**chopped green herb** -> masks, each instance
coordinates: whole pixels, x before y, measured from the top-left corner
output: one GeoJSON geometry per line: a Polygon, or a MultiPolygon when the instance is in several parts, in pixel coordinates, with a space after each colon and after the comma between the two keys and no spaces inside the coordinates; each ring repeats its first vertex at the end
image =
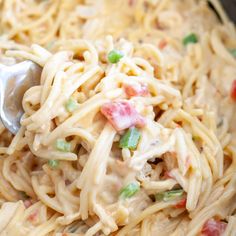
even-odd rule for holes
{"type": "Polygon", "coordinates": [[[70,112],[72,112],[78,108],[78,104],[73,98],[69,98],[65,106],[67,111],[70,112]]]}
{"type": "Polygon", "coordinates": [[[120,197],[123,199],[129,198],[136,194],[140,189],[140,184],[138,182],[134,182],[132,183],[131,183],[127,185],[120,190],[120,197]]]}
{"type": "Polygon", "coordinates": [[[155,195],[156,202],[157,201],[162,201],[162,200],[166,202],[169,201],[176,199],[177,197],[181,197],[183,195],[184,191],[183,189],[178,189],[176,190],[172,190],[164,192],[161,192],[155,195]]]}
{"type": "Polygon", "coordinates": [[[128,148],[132,150],[136,149],[139,141],[141,137],[141,133],[140,132],[137,128],[133,127],[131,128],[124,134],[120,140],[119,145],[120,148],[128,148]]]}
{"type": "Polygon", "coordinates": [[[198,42],[198,38],[196,34],[192,33],[183,38],[183,45],[186,46],[191,43],[197,43],[198,42]]]}
{"type": "Polygon", "coordinates": [[[158,201],[162,201],[164,197],[165,192],[159,192],[161,193],[157,193],[155,196],[155,200],[158,201]]]}
{"type": "Polygon", "coordinates": [[[113,50],[109,52],[108,55],[108,60],[109,62],[114,64],[119,62],[122,57],[124,56],[122,52],[115,50],[113,50]]]}
{"type": "Polygon", "coordinates": [[[65,141],[62,139],[58,139],[56,142],[56,148],[60,151],[66,152],[70,152],[71,146],[71,144],[70,143],[65,141]]]}
{"type": "Polygon", "coordinates": [[[229,52],[230,52],[232,56],[236,58],[236,48],[234,49],[230,49],[229,52]]]}
{"type": "Polygon", "coordinates": [[[49,160],[48,163],[49,166],[53,169],[57,168],[59,164],[59,160],[49,160]]]}
{"type": "Polygon", "coordinates": [[[26,193],[27,192],[21,191],[18,193],[20,194],[20,198],[23,200],[26,200],[30,198],[26,193]]]}

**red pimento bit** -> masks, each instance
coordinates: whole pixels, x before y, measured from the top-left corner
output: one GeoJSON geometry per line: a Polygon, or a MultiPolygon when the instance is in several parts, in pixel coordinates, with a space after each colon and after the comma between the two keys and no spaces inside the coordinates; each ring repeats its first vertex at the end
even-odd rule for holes
{"type": "Polygon", "coordinates": [[[180,200],[180,202],[178,202],[175,206],[175,208],[179,209],[184,208],[186,208],[186,204],[187,200],[186,198],[182,198],[184,199],[180,200]]]}
{"type": "Polygon", "coordinates": [[[119,131],[132,127],[132,126],[141,127],[145,126],[145,118],[139,114],[133,106],[127,101],[114,101],[116,102],[111,102],[104,104],[101,108],[101,112],[108,120],[114,128],[118,131],[119,131]]]}
{"type": "Polygon", "coordinates": [[[210,219],[206,221],[202,229],[202,234],[205,236],[221,236],[224,232],[227,226],[227,223],[217,220],[213,219],[212,219],[210,219]]]}
{"type": "Polygon", "coordinates": [[[149,95],[149,91],[147,86],[143,84],[137,83],[133,83],[135,84],[124,84],[124,90],[126,94],[128,97],[141,96],[147,96],[149,95]]]}

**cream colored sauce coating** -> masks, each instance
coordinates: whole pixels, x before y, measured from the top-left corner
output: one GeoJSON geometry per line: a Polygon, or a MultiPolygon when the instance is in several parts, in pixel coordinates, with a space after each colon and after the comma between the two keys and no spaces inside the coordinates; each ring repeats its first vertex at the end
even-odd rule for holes
{"type": "Polygon", "coordinates": [[[235,223],[235,204],[236,190],[235,159],[236,155],[235,142],[235,103],[230,96],[231,87],[236,75],[236,60],[228,51],[236,47],[236,36],[235,27],[230,23],[219,5],[218,1],[212,0],[223,20],[221,24],[205,1],[187,0],[178,1],[164,0],[89,0],[85,1],[75,0],[48,1],[25,0],[1,0],[0,5],[0,59],[3,64],[12,58],[23,60],[31,60],[43,67],[40,85],[28,89],[22,101],[25,114],[21,123],[22,127],[15,137],[9,134],[1,124],[0,151],[0,206],[0,235],[20,236],[111,235],[162,235],[191,236],[200,235],[205,224],[209,219],[224,220],[228,223],[223,235],[231,236],[236,230],[235,223]],[[100,111],[104,104],[121,100],[129,102],[146,121],[146,125],[140,129],[141,137],[136,150],[132,151],[127,148],[120,149],[119,141],[125,131],[117,132],[100,111]],[[179,187],[184,190],[183,199],[175,198],[169,201],[153,201],[153,195],[179,187]],[[145,97],[140,96],[128,97],[124,88],[128,84],[144,84],[148,88],[150,95],[145,97]],[[124,200],[119,197],[120,190],[132,182],[140,185],[140,190],[131,197],[124,200]],[[112,49],[120,50],[125,56],[116,64],[110,64],[106,57],[112,49]],[[183,46],[182,39],[191,32],[198,36],[198,43],[183,46]],[[70,142],[70,151],[63,152],[56,148],[57,139],[70,142]],[[66,110],[66,104],[71,97],[79,104],[73,112],[66,110]],[[49,167],[48,160],[57,160],[60,164],[55,168],[49,167]],[[186,206],[178,209],[178,204],[186,197],[186,206]]]}

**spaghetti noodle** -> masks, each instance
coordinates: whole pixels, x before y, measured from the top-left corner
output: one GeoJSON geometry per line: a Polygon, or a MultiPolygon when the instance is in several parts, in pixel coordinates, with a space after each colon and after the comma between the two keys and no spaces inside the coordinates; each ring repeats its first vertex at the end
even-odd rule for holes
{"type": "Polygon", "coordinates": [[[10,60],[31,60],[43,68],[40,84],[29,89],[25,94],[22,102],[25,113],[22,118],[20,130],[14,137],[0,124],[0,153],[0,236],[46,236],[139,235],[143,236],[154,235],[189,236],[202,235],[213,236],[218,235],[233,236],[236,231],[236,165],[235,92],[232,87],[236,72],[236,60],[233,52],[236,48],[236,32],[217,0],[210,0],[222,19],[222,23],[213,13],[206,1],[188,0],[175,1],[165,0],[99,0],[95,1],[89,0],[1,0],[0,45],[1,63],[7,64],[10,60]]]}

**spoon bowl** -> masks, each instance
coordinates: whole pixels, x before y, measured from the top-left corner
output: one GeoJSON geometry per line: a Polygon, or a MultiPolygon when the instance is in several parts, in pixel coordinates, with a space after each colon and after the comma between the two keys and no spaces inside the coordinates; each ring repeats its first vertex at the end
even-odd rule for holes
{"type": "Polygon", "coordinates": [[[16,134],[20,128],[20,121],[23,114],[22,101],[25,92],[31,87],[39,84],[42,70],[39,66],[31,61],[24,61],[17,64],[10,66],[0,64],[0,116],[3,124],[11,133],[16,134]]]}

